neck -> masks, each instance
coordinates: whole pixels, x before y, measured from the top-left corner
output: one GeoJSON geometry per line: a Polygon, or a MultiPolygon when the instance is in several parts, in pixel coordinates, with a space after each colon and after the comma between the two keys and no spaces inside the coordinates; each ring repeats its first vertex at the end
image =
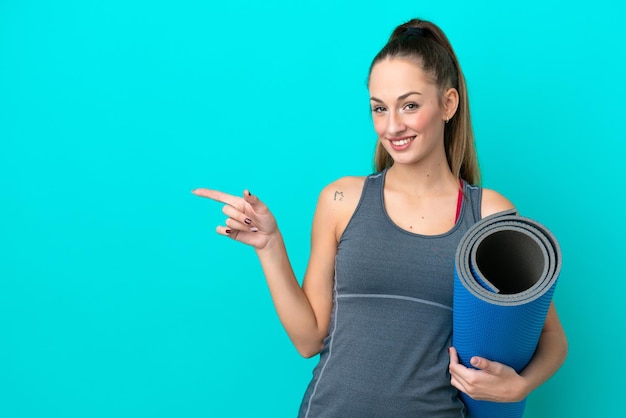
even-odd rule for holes
{"type": "Polygon", "coordinates": [[[414,195],[422,196],[424,195],[446,193],[454,190],[458,190],[458,181],[449,168],[446,160],[434,164],[426,165],[411,165],[395,164],[388,170],[387,181],[395,189],[414,195]]]}

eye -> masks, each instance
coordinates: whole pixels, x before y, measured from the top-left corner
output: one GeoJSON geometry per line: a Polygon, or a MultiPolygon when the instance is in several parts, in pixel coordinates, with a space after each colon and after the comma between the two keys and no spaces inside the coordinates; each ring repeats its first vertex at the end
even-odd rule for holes
{"type": "Polygon", "coordinates": [[[372,108],[372,112],[375,113],[381,113],[385,111],[386,109],[382,106],[376,106],[372,108]]]}
{"type": "Polygon", "coordinates": [[[419,107],[420,106],[416,103],[407,103],[404,107],[404,109],[409,110],[417,110],[419,107]]]}

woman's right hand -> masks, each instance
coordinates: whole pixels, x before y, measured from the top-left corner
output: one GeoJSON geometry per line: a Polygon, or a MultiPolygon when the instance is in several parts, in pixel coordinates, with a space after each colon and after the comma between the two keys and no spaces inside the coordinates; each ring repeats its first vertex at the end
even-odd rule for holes
{"type": "Polygon", "coordinates": [[[199,188],[192,191],[192,193],[198,196],[211,199],[226,204],[223,208],[223,213],[228,216],[225,226],[218,226],[215,231],[222,235],[227,236],[235,240],[252,246],[257,249],[264,249],[273,237],[278,235],[278,227],[275,219],[265,204],[260,201],[256,196],[252,196],[248,190],[244,191],[243,198],[235,196],[212,189],[199,188]]]}

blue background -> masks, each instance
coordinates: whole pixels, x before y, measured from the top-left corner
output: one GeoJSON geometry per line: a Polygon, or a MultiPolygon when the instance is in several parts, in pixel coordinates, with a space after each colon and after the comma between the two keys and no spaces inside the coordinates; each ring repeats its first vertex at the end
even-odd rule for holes
{"type": "Polygon", "coordinates": [[[625,315],[623,260],[623,174],[625,148],[621,124],[625,119],[623,8],[615,1],[601,0],[580,4],[533,0],[522,2],[335,2],[326,0],[297,4],[285,0],[220,3],[197,1],[36,1],[0,0],[0,418],[65,417],[294,417],[316,361],[300,359],[277,320],[257,259],[251,249],[214,234],[214,227],[223,222],[220,205],[191,195],[193,187],[211,187],[238,194],[247,187],[270,205],[283,230],[295,270],[301,278],[307,261],[310,225],[317,194],[326,183],[345,175],[369,174],[375,139],[368,109],[366,80],[369,63],[396,25],[415,16],[435,20],[451,38],[468,80],[484,185],[509,197],[525,215],[545,223],[559,238],[565,260],[555,300],[570,343],[570,355],[559,373],[529,397],[526,417],[614,417],[623,412],[625,315]]]}

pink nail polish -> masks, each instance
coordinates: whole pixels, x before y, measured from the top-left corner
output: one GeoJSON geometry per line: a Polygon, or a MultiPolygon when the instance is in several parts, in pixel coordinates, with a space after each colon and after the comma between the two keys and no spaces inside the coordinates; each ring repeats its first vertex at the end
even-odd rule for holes
{"type": "Polygon", "coordinates": [[[252,232],[258,232],[258,228],[256,227],[251,227],[250,230],[252,232]]]}

